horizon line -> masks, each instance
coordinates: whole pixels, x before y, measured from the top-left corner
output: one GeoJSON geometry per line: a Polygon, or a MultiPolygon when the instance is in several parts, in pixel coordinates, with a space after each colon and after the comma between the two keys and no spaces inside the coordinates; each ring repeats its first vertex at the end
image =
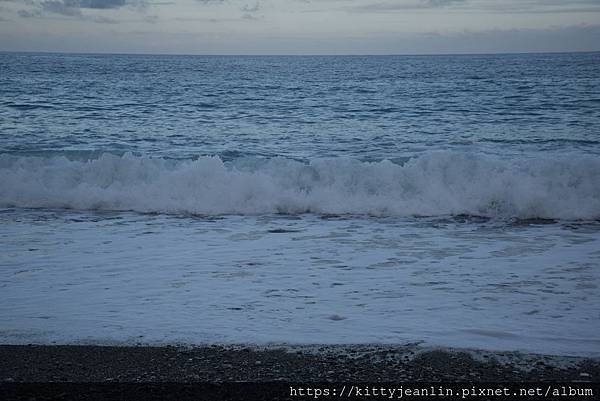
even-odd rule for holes
{"type": "Polygon", "coordinates": [[[195,57],[370,57],[368,56],[389,57],[402,56],[406,57],[425,56],[482,56],[505,55],[526,55],[591,53],[600,53],[600,49],[597,50],[548,51],[494,52],[479,52],[465,53],[461,52],[433,53],[344,53],[336,54],[314,53],[292,54],[260,53],[255,54],[233,53],[216,54],[214,53],[170,53],[132,52],[90,52],[68,51],[52,51],[38,50],[34,51],[26,50],[0,50],[0,53],[41,54],[49,54],[88,55],[104,55],[127,56],[172,56],[195,57]]]}

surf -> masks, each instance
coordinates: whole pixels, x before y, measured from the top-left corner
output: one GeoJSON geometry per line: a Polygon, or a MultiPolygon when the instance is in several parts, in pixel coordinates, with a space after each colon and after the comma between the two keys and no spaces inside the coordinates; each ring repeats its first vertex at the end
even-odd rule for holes
{"type": "Polygon", "coordinates": [[[177,160],[130,154],[118,155],[103,153],[88,159],[70,159],[64,156],[23,156],[7,154],[0,155],[0,208],[46,208],[216,215],[300,214],[390,216],[430,216],[467,215],[498,218],[579,220],[594,220],[600,218],[600,160],[590,156],[539,156],[520,159],[457,151],[434,151],[411,158],[400,164],[389,161],[367,162],[349,158],[315,159],[305,162],[283,158],[240,158],[225,162],[216,156],[202,156],[195,159],[177,160]]]}

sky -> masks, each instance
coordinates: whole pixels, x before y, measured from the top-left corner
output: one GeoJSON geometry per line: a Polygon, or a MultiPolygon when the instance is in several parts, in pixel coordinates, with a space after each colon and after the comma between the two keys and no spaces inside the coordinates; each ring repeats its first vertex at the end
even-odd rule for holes
{"type": "Polygon", "coordinates": [[[0,0],[0,51],[98,52],[103,53],[216,54],[421,54],[600,51],[600,0],[282,0],[0,0]]]}

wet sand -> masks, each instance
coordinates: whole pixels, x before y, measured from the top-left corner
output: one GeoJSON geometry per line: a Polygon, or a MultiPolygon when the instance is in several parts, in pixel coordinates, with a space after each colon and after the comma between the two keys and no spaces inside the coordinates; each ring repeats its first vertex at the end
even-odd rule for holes
{"type": "Polygon", "coordinates": [[[600,377],[600,360],[574,357],[558,357],[508,352],[493,352],[422,348],[416,345],[389,346],[365,345],[254,347],[239,346],[163,347],[138,346],[12,345],[0,345],[0,381],[5,383],[36,382],[262,382],[284,381],[303,382],[351,381],[366,382],[433,381],[458,382],[511,382],[566,381],[598,382],[600,377]]]}

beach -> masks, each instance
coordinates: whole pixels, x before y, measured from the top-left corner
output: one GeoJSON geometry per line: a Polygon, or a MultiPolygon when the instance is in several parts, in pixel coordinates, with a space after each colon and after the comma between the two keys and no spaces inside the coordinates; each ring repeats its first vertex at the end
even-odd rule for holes
{"type": "Polygon", "coordinates": [[[443,349],[424,349],[416,345],[394,346],[371,345],[303,346],[273,346],[269,347],[212,345],[208,346],[131,347],[97,346],[19,346],[1,345],[0,350],[0,377],[3,382],[114,382],[136,383],[161,382],[324,382],[467,382],[598,382],[600,375],[600,360],[584,358],[548,356],[510,352],[489,352],[443,349]]]}
{"type": "Polygon", "coordinates": [[[597,383],[600,376],[600,146],[599,134],[600,52],[583,53],[410,56],[185,56],[118,54],[0,53],[2,98],[0,112],[0,383],[20,389],[31,383],[79,384],[184,383],[368,383],[597,383]]]}

